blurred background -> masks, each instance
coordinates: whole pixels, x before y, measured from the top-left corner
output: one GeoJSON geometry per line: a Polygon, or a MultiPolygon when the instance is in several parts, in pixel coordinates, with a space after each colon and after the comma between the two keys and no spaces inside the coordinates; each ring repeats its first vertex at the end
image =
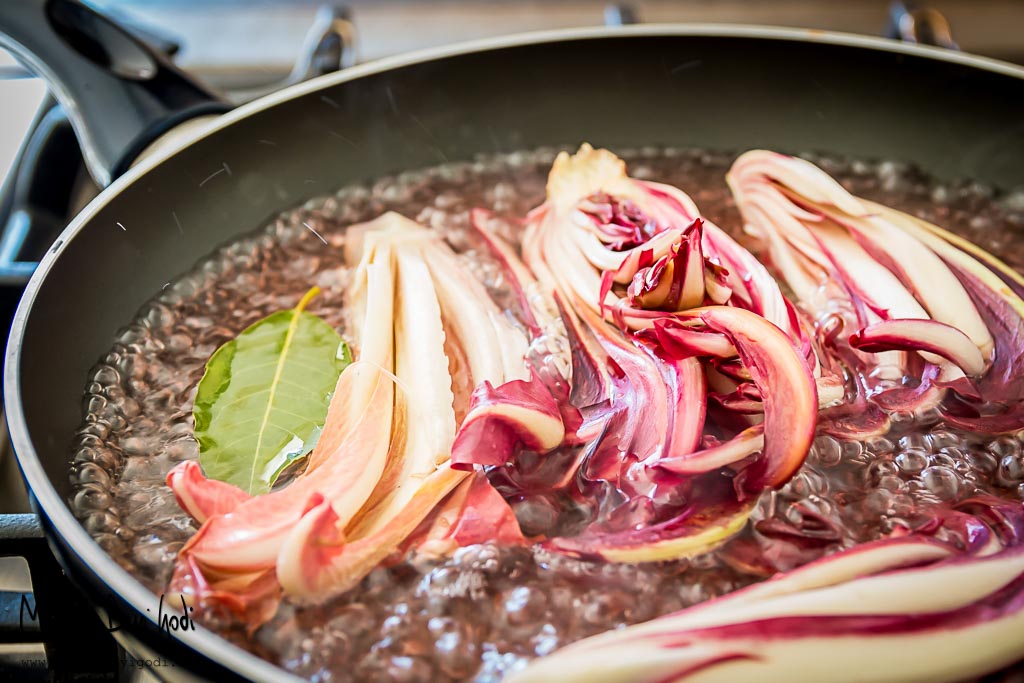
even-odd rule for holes
{"type": "MultiPolygon", "coordinates": [[[[344,65],[434,46],[517,32],[612,23],[655,22],[741,23],[823,29],[893,37],[900,31],[913,32],[913,16],[923,17],[943,31],[947,21],[954,39],[962,50],[1010,61],[1024,62],[1024,3],[1019,0],[939,0],[923,3],[894,3],[887,0],[641,0],[625,3],[609,3],[598,0],[353,0],[328,6],[348,19],[350,30],[344,65]]],[[[309,58],[309,34],[324,6],[323,0],[93,0],[89,3],[136,27],[143,36],[175,53],[176,63],[241,101],[333,66],[321,63],[298,74],[295,65],[309,58]]],[[[0,179],[6,178],[44,94],[44,88],[0,51],[0,99],[4,104],[0,134],[0,179]]]]}
{"type": "MultiPolygon", "coordinates": [[[[904,4],[881,0],[642,0],[626,3],[609,3],[598,0],[352,0],[330,6],[348,17],[351,29],[345,64],[362,62],[413,50],[491,36],[534,30],[628,22],[686,22],[741,23],[823,29],[894,37],[899,30],[912,31],[905,7],[943,28],[947,20],[956,43],[963,50],[1010,61],[1024,62],[1024,3],[1019,0],[941,0],[904,4]]],[[[89,3],[137,27],[147,37],[174,52],[178,64],[242,101],[301,77],[295,64],[302,61],[305,42],[324,0],[93,0],[89,3]]],[[[44,94],[44,88],[0,51],[0,99],[4,104],[0,134],[0,180],[6,178],[44,94]]]]}
{"type": "MultiPolygon", "coordinates": [[[[167,31],[183,41],[179,60],[189,68],[219,70],[243,64],[278,72],[287,71],[319,4],[313,0],[104,0],[94,2],[95,6],[120,11],[167,31]]],[[[353,0],[347,3],[358,35],[360,60],[369,60],[409,50],[483,37],[541,29],[604,24],[609,5],[599,0],[353,0]]],[[[648,0],[620,4],[621,8],[633,11],[635,21],[737,23],[816,28],[876,35],[884,33],[892,10],[888,0],[648,0]]],[[[947,18],[961,47],[967,51],[1005,59],[1024,59],[1024,4],[1018,0],[937,0],[916,5],[936,10],[947,18]]]]}

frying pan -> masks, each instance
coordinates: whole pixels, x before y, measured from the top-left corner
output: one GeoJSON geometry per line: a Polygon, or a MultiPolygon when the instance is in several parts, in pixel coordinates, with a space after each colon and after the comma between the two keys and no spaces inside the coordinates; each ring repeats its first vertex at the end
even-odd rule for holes
{"type": "Polygon", "coordinates": [[[612,148],[662,144],[732,150],[755,147],[906,160],[941,178],[969,177],[1004,189],[1024,184],[1024,69],[945,50],[840,34],[737,26],[679,25],[557,31],[471,43],[360,66],[279,92],[210,120],[227,107],[108,22],[71,0],[7,0],[0,4],[0,42],[50,81],[89,151],[90,170],[107,188],[66,229],[35,271],[13,323],[6,355],[4,394],[14,448],[46,537],[66,572],[104,615],[125,625],[114,634],[135,657],[163,656],[177,665],[155,669],[159,676],[183,680],[288,680],[288,675],[203,629],[166,634],[156,626],[157,599],[95,544],[67,507],[69,454],[88,371],[147,299],[217,246],[255,228],[282,210],[352,181],[489,153],[585,141],[612,148]],[[164,143],[128,170],[140,151],[162,136],[164,143]]]}

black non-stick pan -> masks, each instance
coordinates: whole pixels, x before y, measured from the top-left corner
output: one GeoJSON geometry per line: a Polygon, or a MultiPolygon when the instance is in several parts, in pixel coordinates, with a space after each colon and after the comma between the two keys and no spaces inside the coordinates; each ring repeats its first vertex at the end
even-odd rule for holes
{"type": "Polygon", "coordinates": [[[955,52],[848,35],[751,27],[686,25],[570,30],[498,39],[380,61],[302,84],[221,115],[225,105],[114,27],[71,0],[6,0],[0,4],[0,42],[50,80],[90,151],[89,164],[98,181],[115,181],[71,223],[43,260],[27,289],[11,331],[4,375],[4,396],[14,447],[47,537],[67,572],[102,612],[125,626],[114,633],[134,656],[164,655],[177,665],[156,670],[169,678],[285,680],[288,675],[201,629],[167,635],[155,627],[155,597],[107,556],[76,521],[66,503],[71,439],[81,417],[81,398],[88,371],[145,301],[217,246],[257,227],[278,212],[352,181],[490,153],[585,141],[612,148],[665,145],[737,150],[755,147],[904,160],[942,178],[967,177],[1005,189],[1024,185],[1024,69],[955,52]],[[138,161],[138,154],[163,135],[161,144],[138,161]]]}

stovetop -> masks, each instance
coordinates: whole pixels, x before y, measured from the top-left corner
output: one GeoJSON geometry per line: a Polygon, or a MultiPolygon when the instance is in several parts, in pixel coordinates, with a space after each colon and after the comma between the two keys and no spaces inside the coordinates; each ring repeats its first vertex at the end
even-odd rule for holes
{"type": "MultiPolygon", "coordinates": [[[[303,1],[181,0],[101,0],[92,3],[129,19],[147,40],[176,55],[177,63],[240,102],[317,73],[405,51],[474,38],[528,30],[635,21],[673,21],[736,22],[822,28],[880,35],[891,23],[889,4],[883,0],[849,0],[840,4],[802,0],[727,0],[687,3],[663,0],[610,4],[597,0],[567,0],[516,2],[497,0],[449,0],[434,3],[409,0],[356,0],[344,8],[303,1]],[[333,50],[318,42],[329,31],[341,31],[345,50],[333,50]]],[[[0,132],[0,230],[7,226],[0,244],[0,327],[6,328],[34,263],[69,219],[98,191],[83,170],[81,156],[67,122],[42,85],[0,50],[0,101],[4,102],[0,132]],[[45,183],[47,193],[32,193],[32,186],[45,183]],[[38,168],[26,168],[27,157],[33,157],[38,168]]],[[[933,3],[949,18],[960,46],[967,51],[1024,62],[1024,41],[1016,28],[1024,24],[1024,5],[1016,0],[949,0],[933,3]]],[[[29,512],[28,504],[5,429],[0,429],[0,513],[29,512]]],[[[0,645],[0,680],[25,680],[5,678],[5,671],[13,662],[29,663],[40,681],[54,677],[42,645],[0,645]]],[[[0,558],[0,593],[30,591],[32,587],[24,559],[0,558]]],[[[123,654],[114,681],[157,681],[143,665],[123,654]]]]}

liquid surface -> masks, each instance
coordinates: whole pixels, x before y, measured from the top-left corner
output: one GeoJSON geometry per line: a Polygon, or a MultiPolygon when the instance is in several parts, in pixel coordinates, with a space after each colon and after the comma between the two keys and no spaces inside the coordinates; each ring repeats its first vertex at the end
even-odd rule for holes
{"type": "MultiPolygon", "coordinates": [[[[883,536],[897,526],[916,527],[934,504],[950,505],[981,493],[1024,500],[1024,432],[989,439],[946,428],[933,416],[895,415],[891,434],[862,443],[820,436],[801,471],[782,490],[764,495],[748,529],[722,548],[691,560],[643,565],[590,563],[530,548],[468,547],[444,561],[407,560],[371,572],[359,589],[323,605],[300,609],[284,601],[274,619],[249,638],[237,624],[209,623],[229,639],[290,671],[316,681],[498,681],[509,671],[582,637],[649,619],[717,596],[840,549],[883,536]]],[[[178,550],[198,528],[176,503],[163,478],[177,462],[199,457],[192,431],[192,400],[206,361],[219,345],[264,316],[289,307],[314,283],[324,290],[308,309],[345,332],[343,293],[347,278],[342,257],[345,227],[393,209],[440,231],[501,303],[504,290],[499,267],[480,254],[467,227],[470,208],[490,208],[500,216],[505,236],[518,243],[519,219],[544,199],[544,182],[556,150],[547,149],[442,166],[347,188],[277,218],[264,229],[223,248],[160,293],[118,337],[93,373],[84,396],[84,420],[72,450],[73,510],[93,537],[124,567],[158,595],[165,589],[178,550]]],[[[967,237],[1019,270],[1024,269],[1024,191],[998,196],[987,188],[967,183],[939,184],[900,164],[849,162],[804,155],[840,180],[852,192],[917,215],[967,237]]],[[[738,237],[740,221],[723,178],[734,156],[683,150],[647,149],[623,153],[632,176],[674,184],[690,194],[705,216],[738,237]]],[[[527,534],[567,528],[559,502],[537,494],[510,500],[527,534]]],[[[510,473],[495,473],[491,479],[500,485],[510,473]]]]}

